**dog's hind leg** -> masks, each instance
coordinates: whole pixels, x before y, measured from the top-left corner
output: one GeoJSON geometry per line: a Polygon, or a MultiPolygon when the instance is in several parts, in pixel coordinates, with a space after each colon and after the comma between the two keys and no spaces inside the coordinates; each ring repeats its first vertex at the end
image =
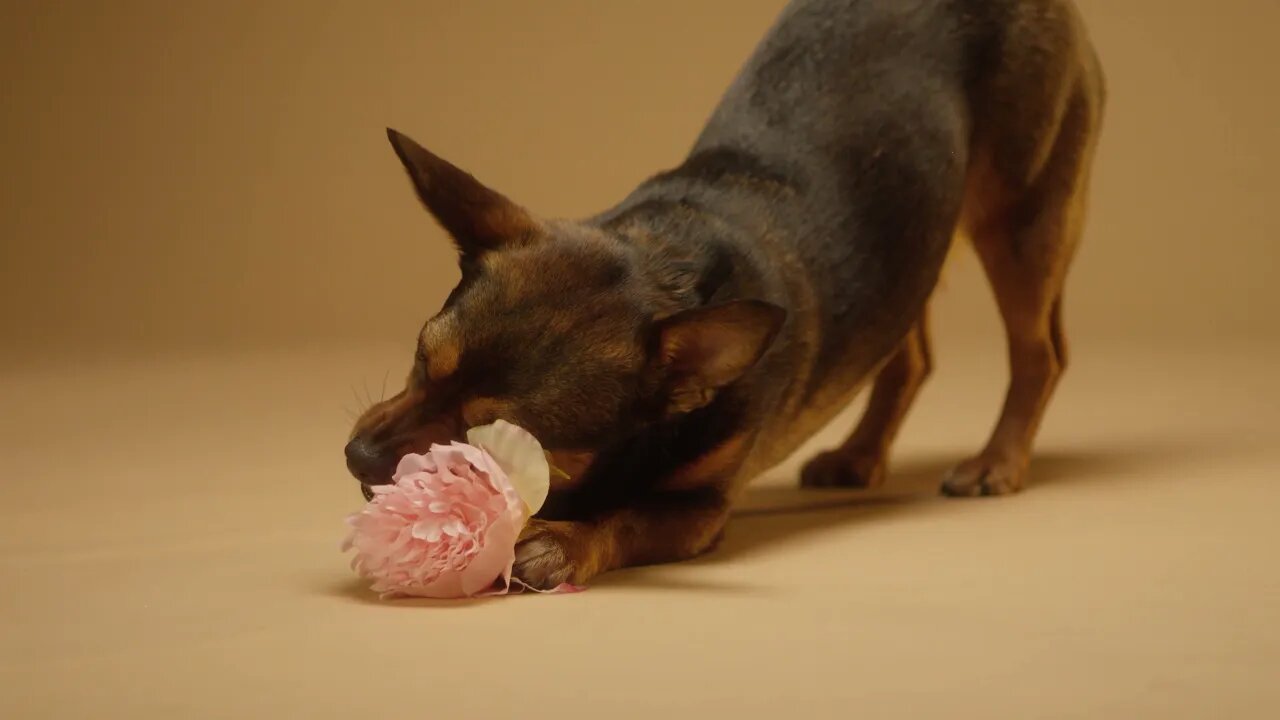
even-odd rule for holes
{"type": "Polygon", "coordinates": [[[1066,346],[1062,325],[1062,295],[1064,278],[1082,232],[1086,210],[1088,181],[1102,104],[1100,79],[1085,73],[1068,93],[1044,163],[1029,181],[1017,180],[1025,170],[993,144],[986,151],[990,162],[980,174],[987,198],[1002,198],[968,230],[994,292],[1005,327],[1011,378],[1000,418],[983,451],[957,466],[943,481],[942,493],[954,496],[999,495],[1018,491],[1025,483],[1034,439],[1055,387],[1067,363],[1066,346]]]}

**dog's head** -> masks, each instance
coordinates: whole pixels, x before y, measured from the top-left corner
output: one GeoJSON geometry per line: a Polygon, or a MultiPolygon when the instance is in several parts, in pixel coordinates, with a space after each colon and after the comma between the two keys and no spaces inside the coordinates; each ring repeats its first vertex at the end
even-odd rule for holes
{"type": "Polygon", "coordinates": [[[599,228],[583,223],[542,220],[403,135],[387,131],[422,203],[454,240],[460,256],[461,281],[419,334],[414,362],[403,391],[369,408],[356,422],[345,450],[349,471],[365,486],[389,483],[400,456],[463,437],[467,428],[503,419],[529,429],[552,454],[554,463],[573,477],[583,473],[597,452],[648,424],[707,405],[718,390],[740,378],[766,351],[784,319],[783,310],[759,301],[740,301],[667,313],[631,247],[599,228]]]}

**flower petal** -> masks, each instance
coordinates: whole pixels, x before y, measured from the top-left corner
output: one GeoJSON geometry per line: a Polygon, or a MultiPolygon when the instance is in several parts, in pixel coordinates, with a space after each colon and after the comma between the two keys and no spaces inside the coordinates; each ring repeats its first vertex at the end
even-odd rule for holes
{"type": "Polygon", "coordinates": [[[509,577],[515,556],[515,543],[520,529],[516,523],[519,519],[508,516],[501,516],[488,528],[483,546],[466,567],[459,573],[463,595],[472,596],[493,586],[495,579],[509,577]]]}
{"type": "Polygon", "coordinates": [[[474,486],[471,487],[477,496],[489,496],[504,503],[514,512],[521,515],[526,519],[532,516],[533,512],[513,485],[503,467],[484,449],[466,444],[454,442],[454,446],[469,459],[469,466],[474,466],[477,471],[489,481],[482,489],[474,486]],[[497,495],[490,495],[496,491],[497,495]]]}
{"type": "Polygon", "coordinates": [[[499,419],[493,424],[470,429],[467,433],[467,442],[485,450],[497,463],[505,473],[511,484],[529,509],[529,515],[535,514],[542,506],[549,492],[550,470],[545,454],[539,442],[527,431],[515,425],[499,419]]]}
{"type": "Polygon", "coordinates": [[[405,455],[401,458],[393,475],[393,482],[397,482],[404,476],[420,472],[435,472],[435,462],[427,455],[423,455],[411,453],[405,455]]]}
{"type": "Polygon", "coordinates": [[[438,517],[433,516],[420,519],[412,526],[411,537],[431,543],[435,543],[439,541],[444,530],[445,521],[438,517]]]}
{"type": "Polygon", "coordinates": [[[462,588],[461,574],[453,572],[446,571],[433,581],[420,586],[404,586],[398,589],[399,593],[403,595],[436,599],[454,599],[465,597],[462,588]]]}

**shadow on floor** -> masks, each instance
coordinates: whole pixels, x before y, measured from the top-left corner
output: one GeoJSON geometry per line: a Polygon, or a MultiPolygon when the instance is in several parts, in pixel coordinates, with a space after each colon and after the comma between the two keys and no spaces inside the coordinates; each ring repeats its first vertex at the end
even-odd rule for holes
{"type": "MultiPolygon", "coordinates": [[[[903,512],[938,511],[948,507],[962,507],[972,503],[1000,503],[1008,498],[942,498],[937,491],[942,478],[958,458],[950,455],[909,458],[896,462],[884,487],[874,491],[846,490],[801,490],[790,477],[768,477],[761,486],[749,488],[730,522],[721,545],[700,562],[719,562],[766,550],[798,537],[854,523],[869,522],[903,512]]],[[[1192,441],[1175,441],[1075,450],[1043,450],[1034,458],[1027,493],[1035,493],[1037,488],[1080,483],[1122,482],[1127,475],[1166,468],[1184,473],[1188,465],[1248,449],[1228,439],[1203,437],[1192,441]]]]}
{"type": "Polygon", "coordinates": [[[385,607],[410,608],[437,608],[456,609],[474,606],[486,602],[483,598],[440,600],[425,598],[405,598],[383,599],[369,588],[369,582],[357,578],[348,578],[320,588],[324,594],[350,601],[385,607]]]}

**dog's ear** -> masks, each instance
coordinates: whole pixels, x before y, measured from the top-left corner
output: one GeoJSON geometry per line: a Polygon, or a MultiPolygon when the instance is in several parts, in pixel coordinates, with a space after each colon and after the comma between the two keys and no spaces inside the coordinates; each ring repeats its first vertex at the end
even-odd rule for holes
{"type": "Polygon", "coordinates": [[[740,300],[680,312],[657,323],[655,364],[663,374],[668,392],[668,413],[688,412],[708,404],[718,390],[738,379],[754,366],[771,345],[786,318],[787,312],[778,306],[760,300],[740,300]]]}
{"type": "Polygon", "coordinates": [[[537,229],[538,223],[526,210],[499,193],[487,187],[469,174],[427,150],[405,135],[388,128],[387,134],[392,146],[405,168],[422,203],[452,237],[464,258],[477,256],[505,245],[519,244],[531,240],[537,229]]]}

